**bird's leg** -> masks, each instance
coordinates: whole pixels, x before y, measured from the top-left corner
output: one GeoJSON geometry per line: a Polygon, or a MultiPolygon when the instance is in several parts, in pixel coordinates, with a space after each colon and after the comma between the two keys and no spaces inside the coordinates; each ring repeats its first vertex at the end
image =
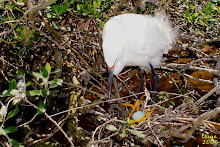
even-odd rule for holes
{"type": "Polygon", "coordinates": [[[108,95],[108,99],[110,99],[111,93],[111,89],[113,76],[113,69],[108,69],[109,77],[109,88],[108,95]]]}
{"type": "Polygon", "coordinates": [[[145,69],[143,68],[141,68],[141,72],[142,72],[140,84],[138,90],[138,94],[137,99],[141,98],[140,97],[140,94],[139,94],[141,90],[143,80],[144,72],[145,74],[145,69]]]}
{"type": "Polygon", "coordinates": [[[142,101],[142,98],[140,101],[140,94],[139,94],[141,90],[143,80],[144,72],[145,74],[145,69],[143,68],[141,68],[141,72],[142,72],[140,84],[138,89],[138,93],[137,100],[136,100],[134,105],[130,104],[121,103],[122,105],[132,107],[132,109],[128,117],[130,118],[134,112],[136,108],[137,111],[139,111],[139,107],[142,101]]]}
{"type": "MultiPolygon", "coordinates": [[[[138,91],[138,95],[137,100],[136,100],[134,105],[130,104],[125,104],[121,103],[122,105],[132,107],[131,113],[130,113],[128,117],[130,118],[134,112],[136,108],[137,111],[139,111],[139,107],[142,101],[143,100],[138,98],[140,98],[140,94],[139,94],[140,92],[143,80],[144,72],[145,72],[144,68],[141,68],[142,74],[140,84],[138,91]]],[[[140,122],[140,121],[144,122],[146,119],[150,117],[150,116],[155,110],[150,108],[149,106],[145,114],[142,118],[138,120],[134,120],[133,122],[135,123],[136,122],[140,122]]],[[[153,64],[150,64],[151,70],[153,75],[155,79],[155,85],[153,91],[156,91],[159,80],[159,77],[152,65],[153,64]]],[[[153,93],[151,99],[150,104],[151,106],[155,93],[153,93]]]]}
{"type": "MultiPolygon", "coordinates": [[[[155,79],[155,83],[154,87],[153,92],[155,92],[157,88],[159,80],[159,77],[151,63],[150,64],[151,70],[153,75],[155,79]]],[[[155,93],[153,93],[151,97],[150,106],[152,104],[155,93]]]]}
{"type": "MultiPolygon", "coordinates": [[[[156,109],[151,109],[149,106],[145,114],[142,118],[138,120],[134,120],[133,122],[135,123],[136,122],[142,121],[143,122],[150,117],[150,116],[155,110],[156,109]]],[[[153,75],[155,79],[155,83],[153,91],[156,91],[159,80],[159,77],[152,65],[153,64],[150,64],[151,70],[153,75]]],[[[151,106],[155,93],[153,93],[151,99],[150,104],[151,106]]],[[[143,76],[143,73],[142,71],[142,75],[143,76]]],[[[142,82],[141,80],[141,85],[142,83],[142,82]]],[[[144,78],[142,77],[142,79],[144,78]]]]}

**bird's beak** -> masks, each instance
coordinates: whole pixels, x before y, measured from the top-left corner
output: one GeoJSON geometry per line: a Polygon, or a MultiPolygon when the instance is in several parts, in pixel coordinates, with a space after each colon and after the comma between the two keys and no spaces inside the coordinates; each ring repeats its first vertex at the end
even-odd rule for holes
{"type": "Polygon", "coordinates": [[[113,71],[115,70],[111,69],[108,69],[109,77],[109,88],[108,95],[108,99],[110,99],[111,93],[111,88],[113,76],[113,71]]]}

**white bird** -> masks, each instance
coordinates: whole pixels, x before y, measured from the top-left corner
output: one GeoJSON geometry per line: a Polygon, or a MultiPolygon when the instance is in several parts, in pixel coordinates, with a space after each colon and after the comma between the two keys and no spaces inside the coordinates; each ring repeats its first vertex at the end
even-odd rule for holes
{"type": "MultiPolygon", "coordinates": [[[[172,47],[172,43],[174,43],[176,39],[176,33],[169,23],[167,19],[163,14],[160,13],[154,17],[136,14],[124,14],[116,16],[107,21],[104,26],[102,36],[103,42],[102,46],[105,60],[107,64],[109,72],[109,92],[108,97],[110,100],[111,92],[111,87],[113,75],[119,74],[125,66],[141,66],[142,75],[138,93],[140,93],[145,68],[151,68],[152,72],[155,77],[155,84],[154,91],[156,90],[159,78],[153,67],[158,67],[161,62],[163,54],[167,53],[172,47]]],[[[153,101],[154,93],[151,97],[153,101]]]]}

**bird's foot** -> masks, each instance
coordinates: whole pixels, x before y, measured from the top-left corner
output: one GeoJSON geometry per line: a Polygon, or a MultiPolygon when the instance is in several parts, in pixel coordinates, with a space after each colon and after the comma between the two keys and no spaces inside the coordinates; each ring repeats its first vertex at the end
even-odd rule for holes
{"type": "MultiPolygon", "coordinates": [[[[145,114],[142,118],[137,120],[133,120],[133,123],[137,122],[141,122],[142,121],[143,122],[150,117],[150,116],[155,110],[156,109],[151,109],[149,106],[145,114]]],[[[133,116],[133,118],[135,114],[134,112],[133,116]]]]}
{"type": "MultiPolygon", "coordinates": [[[[151,110],[151,109],[149,106],[145,114],[142,113],[144,112],[139,111],[140,103],[141,105],[142,100],[138,100],[140,99],[136,100],[134,105],[132,104],[120,103],[125,106],[132,107],[132,109],[128,117],[128,118],[132,118],[131,117],[133,114],[133,118],[134,119],[134,115],[140,115],[136,113],[138,112],[142,114],[139,114],[143,116],[139,119],[134,120],[133,121],[134,123],[136,122],[140,122],[140,121],[144,122],[146,119],[150,117],[150,116],[154,111],[154,109],[151,110]],[[137,112],[135,112],[134,114],[135,108],[137,112]]],[[[138,116],[137,116],[138,118],[140,117],[138,116]]]]}
{"type": "Polygon", "coordinates": [[[121,104],[125,106],[132,107],[131,113],[129,114],[128,118],[130,118],[134,112],[136,108],[137,111],[139,111],[139,107],[142,101],[143,100],[138,100],[140,99],[136,100],[134,105],[130,104],[122,103],[121,104]]]}

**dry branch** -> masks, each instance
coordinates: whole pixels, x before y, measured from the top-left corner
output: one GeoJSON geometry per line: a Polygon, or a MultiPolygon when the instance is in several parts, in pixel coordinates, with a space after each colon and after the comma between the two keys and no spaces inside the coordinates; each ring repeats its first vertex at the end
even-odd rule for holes
{"type": "Polygon", "coordinates": [[[179,69],[190,70],[196,70],[203,71],[216,74],[220,74],[220,71],[218,70],[216,70],[208,68],[204,68],[193,66],[189,66],[186,64],[179,64],[173,63],[167,64],[163,63],[162,65],[163,67],[167,67],[179,69]]]}
{"type": "Polygon", "coordinates": [[[217,91],[220,87],[220,85],[218,85],[218,86],[214,88],[206,94],[200,98],[200,99],[196,101],[194,105],[198,105],[210,96],[214,93],[216,92],[216,89],[217,91]]]}
{"type": "Polygon", "coordinates": [[[25,4],[26,3],[20,2],[18,2],[14,0],[10,0],[14,5],[19,6],[24,6],[25,4]]]}
{"type": "MultiPolygon", "coordinates": [[[[215,87],[219,87],[219,85],[220,85],[218,81],[219,81],[218,78],[219,75],[217,74],[216,73],[213,79],[213,82],[215,87]]],[[[216,90],[217,100],[217,107],[219,107],[220,105],[220,89],[218,89],[216,90]]],[[[216,70],[220,71],[220,57],[218,57],[217,60],[216,67],[215,65],[215,70],[216,70]]]]}
{"type": "MultiPolygon", "coordinates": [[[[74,145],[72,141],[68,136],[59,125],[56,121],[51,118],[45,111],[44,114],[50,121],[54,123],[54,124],[62,133],[71,145],[73,147],[74,147],[74,145]]],[[[32,103],[26,99],[24,99],[24,101],[32,106],[36,109],[37,109],[39,108],[32,103]]]]}

